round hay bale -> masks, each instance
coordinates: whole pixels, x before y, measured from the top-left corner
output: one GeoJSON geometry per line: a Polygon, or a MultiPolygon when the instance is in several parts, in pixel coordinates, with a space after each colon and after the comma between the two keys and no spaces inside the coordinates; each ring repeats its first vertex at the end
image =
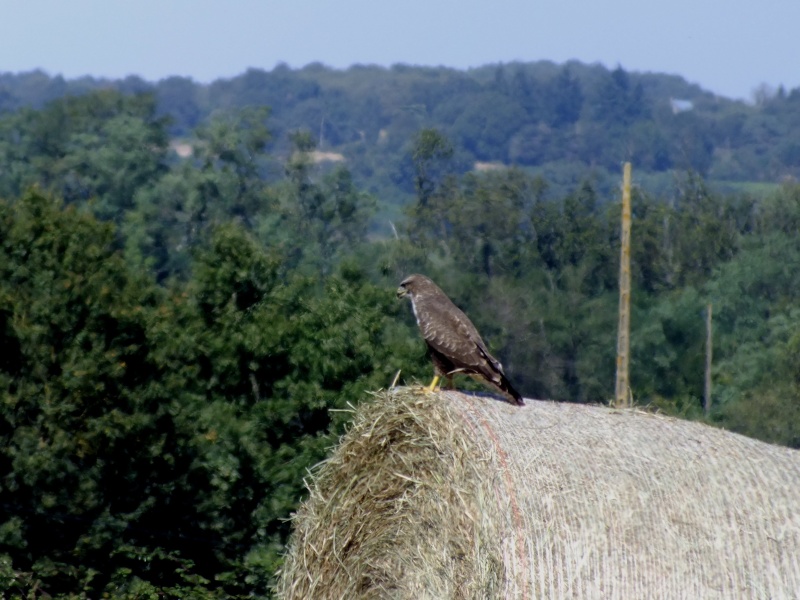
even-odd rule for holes
{"type": "Polygon", "coordinates": [[[441,598],[797,598],[800,589],[800,453],[699,424],[637,411],[529,400],[522,409],[499,401],[452,392],[417,394],[403,389],[385,393],[357,409],[352,428],[313,476],[309,497],[294,517],[294,531],[276,591],[281,599],[441,598]]]}

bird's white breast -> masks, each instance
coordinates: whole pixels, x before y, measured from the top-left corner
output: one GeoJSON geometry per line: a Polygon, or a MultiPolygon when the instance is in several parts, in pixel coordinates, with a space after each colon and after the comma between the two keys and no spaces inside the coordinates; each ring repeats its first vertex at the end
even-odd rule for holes
{"type": "Polygon", "coordinates": [[[420,323],[419,318],[414,300],[412,299],[411,303],[413,312],[418,326],[420,326],[420,323]]]}

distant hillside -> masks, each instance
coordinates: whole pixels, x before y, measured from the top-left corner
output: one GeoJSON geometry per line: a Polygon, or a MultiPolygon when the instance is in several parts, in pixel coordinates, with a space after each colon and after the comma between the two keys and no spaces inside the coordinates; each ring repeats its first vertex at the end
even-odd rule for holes
{"type": "Polygon", "coordinates": [[[134,76],[115,81],[87,78],[68,80],[38,72],[0,75],[0,113],[28,106],[38,107],[55,98],[110,87],[126,92],[151,92],[156,94],[159,114],[169,117],[171,135],[184,139],[212,113],[247,106],[269,106],[273,153],[289,152],[288,133],[305,129],[315,138],[319,151],[340,153],[359,183],[385,200],[401,202],[414,191],[408,149],[415,133],[424,128],[437,128],[453,142],[455,153],[451,165],[456,173],[474,169],[476,164],[515,165],[545,175],[554,186],[572,187],[591,171],[601,190],[617,178],[620,162],[633,160],[640,178],[656,188],[670,184],[672,171],[693,170],[711,181],[776,183],[800,177],[800,89],[763,94],[755,106],[717,96],[675,75],[630,72],[574,62],[563,64],[544,62],[489,65],[468,70],[397,65],[390,68],[359,65],[339,71],[316,62],[296,71],[282,64],[269,71],[251,69],[237,77],[204,84],[176,76],[152,84],[134,76]]]}
{"type": "MultiPolygon", "coordinates": [[[[638,406],[719,425],[766,441],[800,449],[800,184],[776,184],[797,175],[800,90],[763,95],[754,106],[717,97],[676,77],[568,63],[493,65],[468,71],[408,66],[255,70],[203,86],[186,79],[66,80],[44,74],[0,75],[0,506],[0,577],[6,598],[170,597],[202,599],[269,597],[309,470],[346,431],[356,402],[393,381],[411,386],[429,379],[432,368],[410,310],[396,299],[396,285],[410,273],[428,273],[469,315],[523,396],[592,404],[606,403],[614,392],[620,247],[619,176],[623,159],[635,162],[631,235],[630,394],[638,406]],[[707,357],[713,356],[711,402],[705,402],[707,357]],[[712,316],[712,353],[707,345],[707,317],[712,316]]],[[[702,479],[687,471],[689,483],[745,482],[712,443],[699,450],[693,433],[687,444],[705,455],[702,479]]],[[[567,419],[573,447],[623,457],[630,449],[586,442],[577,419],[567,419]]],[[[639,454],[642,468],[658,460],[664,473],[677,467],[666,443],[639,454]]],[[[698,496],[676,503],[710,526],[732,523],[730,513],[706,520],[698,496]]],[[[754,455],[726,449],[729,457],[748,457],[754,483],[769,483],[754,455]]],[[[599,409],[565,407],[595,432],[599,409]]],[[[589,473],[592,464],[554,449],[544,440],[550,454],[589,473]]],[[[619,416],[606,409],[609,433],[624,433],[619,416]]],[[[601,531],[610,514],[585,501],[601,531]]],[[[679,514],[670,532],[699,530],[679,514]]],[[[421,413],[424,431],[446,442],[427,417],[421,413]]],[[[649,497],[638,499],[654,516],[664,513],[649,497]]],[[[545,423],[530,435],[559,436],[545,423]]],[[[610,461],[605,491],[620,471],[610,461]]],[[[752,506],[726,495],[726,507],[752,506]]],[[[777,533],[764,542],[772,550],[782,543],[777,533]]],[[[689,489],[678,486],[662,497],[669,500],[689,489]]]]}

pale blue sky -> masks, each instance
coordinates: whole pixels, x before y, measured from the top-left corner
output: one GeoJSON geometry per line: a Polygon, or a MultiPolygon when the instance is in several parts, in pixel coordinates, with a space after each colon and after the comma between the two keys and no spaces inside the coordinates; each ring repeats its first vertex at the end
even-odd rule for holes
{"type": "Polygon", "coordinates": [[[85,75],[119,78],[133,73],[154,81],[170,75],[188,76],[203,82],[239,74],[250,66],[270,70],[280,61],[297,68],[315,60],[340,69],[355,63],[389,65],[397,63],[467,67],[497,62],[547,60],[562,62],[572,59],[632,70],[677,74],[712,91],[729,97],[748,98],[759,84],[800,88],[800,0],[352,0],[227,0],[0,0],[0,72],[18,72],[38,68],[70,78],[85,75]]]}

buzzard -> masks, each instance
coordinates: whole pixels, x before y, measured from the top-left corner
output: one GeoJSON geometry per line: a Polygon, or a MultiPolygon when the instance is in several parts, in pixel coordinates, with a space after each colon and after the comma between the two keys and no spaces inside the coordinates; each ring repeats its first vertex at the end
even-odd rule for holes
{"type": "Polygon", "coordinates": [[[455,372],[472,375],[489,383],[501,391],[515,404],[519,406],[524,405],[522,397],[513,387],[504,374],[501,363],[491,356],[475,327],[469,319],[430,278],[419,274],[413,274],[404,279],[397,290],[397,298],[409,297],[418,326],[427,345],[434,367],[434,377],[428,389],[432,392],[443,375],[450,383],[455,372]]]}

